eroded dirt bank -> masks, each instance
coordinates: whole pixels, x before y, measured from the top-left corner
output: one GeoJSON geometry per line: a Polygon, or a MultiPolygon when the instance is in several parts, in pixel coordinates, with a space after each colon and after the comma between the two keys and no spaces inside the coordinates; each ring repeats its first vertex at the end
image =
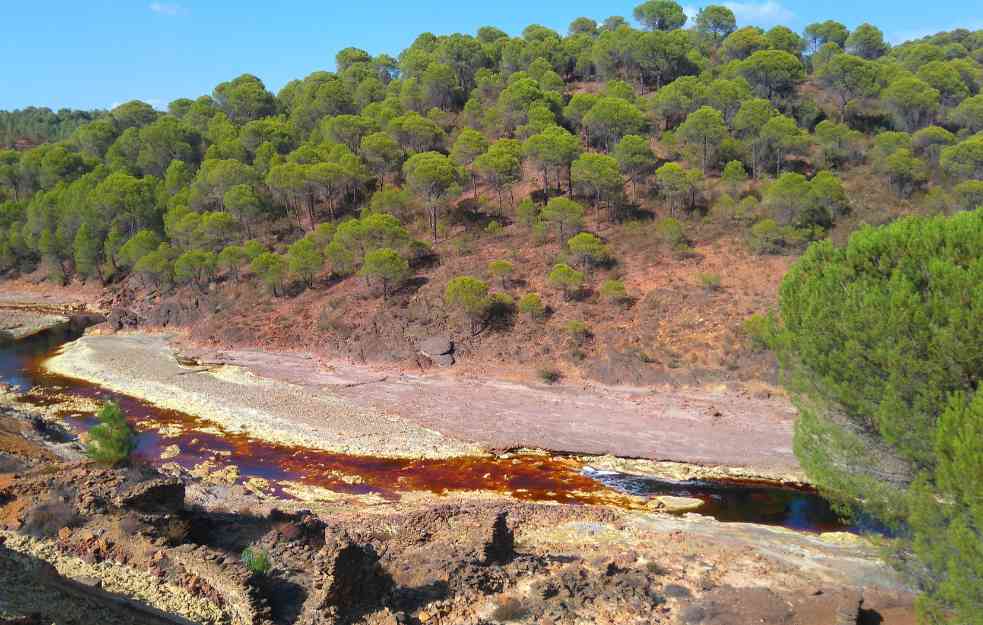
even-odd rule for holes
{"type": "MultiPolygon", "coordinates": [[[[527,504],[501,499],[433,498],[382,505],[366,505],[355,499],[315,505],[258,498],[238,485],[223,487],[163,476],[145,469],[111,470],[70,463],[0,477],[0,574],[6,560],[47,562],[68,578],[123,599],[201,623],[286,624],[384,624],[491,625],[496,623],[699,624],[841,625],[875,622],[885,625],[909,625],[911,598],[869,544],[860,539],[810,535],[757,526],[725,525],[704,518],[681,518],[587,506],[527,504]],[[267,552],[272,565],[267,574],[250,573],[239,560],[240,551],[250,546],[267,552]]],[[[24,588],[20,577],[11,575],[4,591],[43,596],[42,588],[24,588]]],[[[0,591],[0,618],[25,614],[24,600],[3,604],[0,591]]],[[[33,610],[59,623],[73,622],[43,603],[33,610]]],[[[148,622],[136,619],[106,622],[148,622]]]]}
{"type": "Polygon", "coordinates": [[[80,378],[165,406],[198,414],[222,424],[246,429],[254,436],[353,453],[438,457],[492,449],[523,447],[746,468],[757,476],[794,481],[803,479],[791,449],[794,411],[779,399],[760,400],[730,392],[686,391],[654,392],[642,389],[539,387],[492,380],[476,380],[441,374],[414,374],[318,361],[309,354],[260,352],[243,350],[216,352],[185,346],[180,351],[201,363],[181,366],[167,336],[131,334],[82,337],[44,365],[57,374],[80,378]]]}

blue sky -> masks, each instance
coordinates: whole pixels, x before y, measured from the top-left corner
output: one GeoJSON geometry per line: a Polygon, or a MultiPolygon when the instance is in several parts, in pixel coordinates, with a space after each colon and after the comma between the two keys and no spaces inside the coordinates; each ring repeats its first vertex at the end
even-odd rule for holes
{"type": "MultiPolygon", "coordinates": [[[[611,14],[630,16],[636,1],[422,0],[400,1],[266,0],[88,0],[84,2],[48,0],[5,1],[0,24],[0,110],[30,106],[104,108],[132,99],[141,99],[161,108],[176,97],[195,97],[210,92],[215,84],[246,72],[259,76],[274,93],[288,81],[319,69],[332,69],[334,54],[343,47],[355,46],[375,52],[399,53],[423,30],[436,33],[475,32],[481,25],[495,25],[515,35],[532,22],[563,30],[572,19],[582,14],[599,20],[611,14]]],[[[753,24],[767,27],[780,22],[799,30],[809,22],[833,18],[852,27],[866,20],[877,24],[892,42],[958,27],[983,28],[983,10],[969,8],[980,0],[935,0],[928,11],[923,0],[874,0],[843,2],[804,0],[751,0],[747,2],[727,2],[742,25],[753,24]]],[[[711,2],[682,2],[690,11],[711,2]]]]}

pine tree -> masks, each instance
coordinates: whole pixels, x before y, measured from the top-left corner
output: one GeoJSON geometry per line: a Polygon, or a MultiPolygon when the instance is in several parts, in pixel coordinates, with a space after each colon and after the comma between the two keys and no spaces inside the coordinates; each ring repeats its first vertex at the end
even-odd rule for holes
{"type": "Polygon", "coordinates": [[[117,403],[113,402],[108,402],[103,405],[97,416],[99,423],[89,431],[86,453],[90,458],[100,463],[112,466],[120,464],[129,459],[130,455],[135,448],[134,434],[127,423],[125,416],[117,403]]]}

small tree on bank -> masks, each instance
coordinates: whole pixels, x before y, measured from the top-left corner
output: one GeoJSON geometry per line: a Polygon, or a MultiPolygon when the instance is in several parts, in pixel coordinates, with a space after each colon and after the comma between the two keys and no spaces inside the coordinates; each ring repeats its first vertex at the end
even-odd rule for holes
{"type": "Polygon", "coordinates": [[[86,449],[86,455],[97,462],[110,466],[118,465],[128,460],[135,447],[134,435],[127,422],[124,414],[116,402],[106,402],[96,416],[100,423],[89,431],[86,449]]]}
{"type": "Polygon", "coordinates": [[[451,280],[445,288],[444,301],[450,308],[459,310],[469,319],[471,334],[476,334],[479,329],[487,311],[489,303],[488,294],[488,285],[481,280],[470,276],[460,276],[451,280]]]}
{"type": "Polygon", "coordinates": [[[391,248],[381,248],[367,253],[360,274],[369,281],[377,280],[382,286],[384,301],[410,275],[409,263],[391,248]]]}

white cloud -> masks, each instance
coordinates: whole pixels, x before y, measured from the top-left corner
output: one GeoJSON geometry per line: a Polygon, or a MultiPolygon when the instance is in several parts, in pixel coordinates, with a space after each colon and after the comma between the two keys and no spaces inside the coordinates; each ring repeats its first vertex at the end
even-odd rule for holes
{"type": "Polygon", "coordinates": [[[771,26],[788,23],[795,17],[793,12],[774,0],[767,0],[763,2],[725,2],[724,5],[734,13],[738,23],[742,25],[747,24],[762,26],[771,26]]]}
{"type": "MultiPolygon", "coordinates": [[[[786,24],[794,18],[794,13],[775,0],[766,0],[762,2],[727,2],[721,3],[734,13],[739,26],[749,25],[766,26],[772,26],[780,24],[786,24]]],[[[684,5],[683,9],[692,26],[700,8],[693,5],[684,5]]]]}
{"type": "Polygon", "coordinates": [[[149,8],[152,12],[163,15],[174,16],[184,12],[184,8],[177,4],[173,4],[157,2],[153,2],[149,4],[149,8]]]}

